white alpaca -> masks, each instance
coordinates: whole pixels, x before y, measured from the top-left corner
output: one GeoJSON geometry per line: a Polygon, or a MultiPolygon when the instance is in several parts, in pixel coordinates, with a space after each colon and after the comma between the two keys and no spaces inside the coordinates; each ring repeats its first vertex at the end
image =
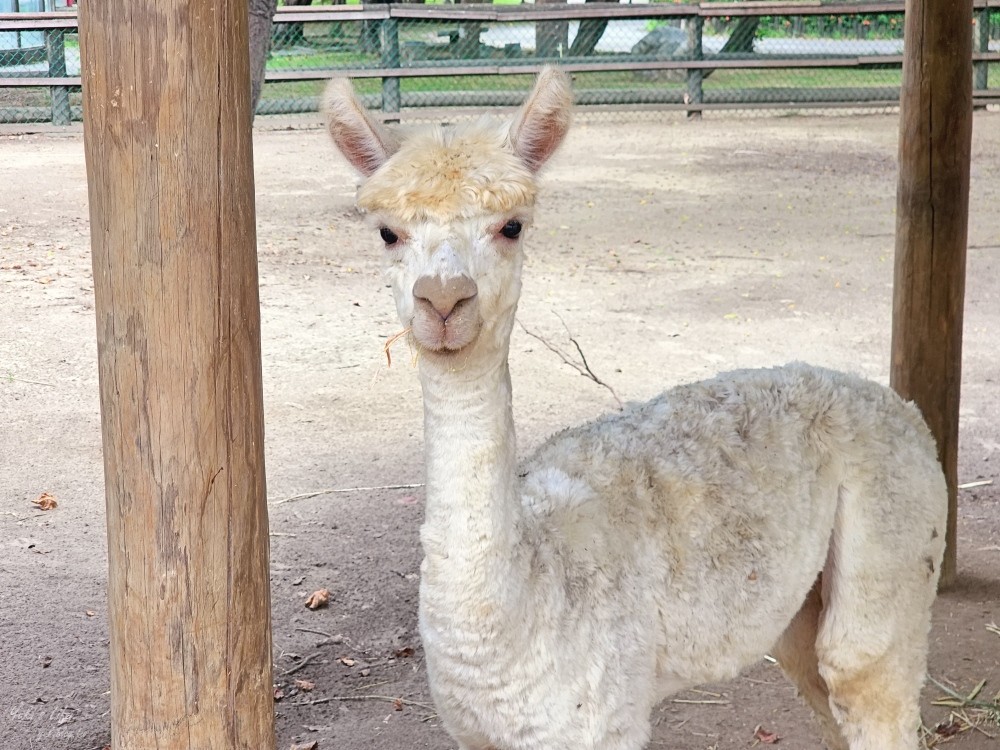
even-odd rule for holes
{"type": "Polygon", "coordinates": [[[366,178],[357,197],[380,231],[398,312],[418,351],[425,412],[427,496],[419,619],[432,693],[442,720],[463,750],[636,750],[648,742],[651,709],[667,695],[702,682],[729,679],[770,651],[818,715],[829,748],[858,750],[910,750],[918,744],[918,699],[924,677],[930,613],[943,547],[947,495],[933,440],[916,409],[884,387],[847,375],[802,365],[728,373],[706,382],[674,388],[656,399],[553,437],[518,471],[508,363],[509,342],[521,285],[523,228],[530,224],[538,172],[569,128],[570,91],[564,74],[548,69],[512,123],[429,130],[400,141],[363,110],[346,81],[331,82],[326,101],[330,132],[342,153],[366,178]]]}

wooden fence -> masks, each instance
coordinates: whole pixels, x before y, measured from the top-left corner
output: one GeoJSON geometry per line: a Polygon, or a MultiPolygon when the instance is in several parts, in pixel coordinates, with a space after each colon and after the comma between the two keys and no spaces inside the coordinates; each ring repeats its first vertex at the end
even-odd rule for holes
{"type": "MultiPolygon", "coordinates": [[[[902,54],[707,54],[702,43],[706,22],[756,17],[863,17],[877,14],[903,18],[904,1],[825,3],[809,0],[778,2],[752,0],[738,3],[718,2],[695,4],[660,3],[625,5],[613,3],[506,5],[426,5],[412,3],[281,8],[274,18],[277,25],[362,22],[375,28],[380,50],[375,63],[296,69],[271,69],[265,80],[276,83],[318,81],[334,75],[381,80],[380,95],[368,95],[367,103],[380,109],[385,117],[396,118],[402,110],[432,106],[490,106],[515,104],[522,93],[509,91],[454,91],[410,96],[402,92],[401,80],[421,78],[510,75],[532,73],[553,62],[572,73],[616,72],[633,74],[674,72],[686,85],[636,88],[594,93],[581,88],[576,92],[582,107],[599,103],[623,108],[652,107],[696,113],[713,109],[890,107],[898,105],[898,86],[828,87],[814,90],[801,86],[784,88],[762,99],[760,92],[731,90],[719,93],[706,90],[705,80],[712,71],[813,70],[899,70],[902,54]],[[512,60],[470,59],[407,61],[400,54],[399,25],[419,21],[453,24],[459,29],[480,28],[485,24],[606,21],[627,20],[684,21],[688,36],[685,55],[658,59],[627,54],[608,54],[558,57],[541,54],[512,60]]],[[[0,104],[0,119],[49,119],[62,125],[80,117],[78,109],[70,104],[69,94],[80,87],[80,76],[67,74],[64,36],[76,32],[77,20],[75,12],[0,14],[0,31],[44,31],[47,63],[43,70],[7,72],[0,66],[0,90],[42,86],[51,90],[51,112],[11,113],[0,104]]],[[[975,71],[974,102],[977,107],[1000,102],[1000,90],[990,88],[989,65],[1000,62],[1000,52],[990,50],[990,15],[1000,12],[1000,0],[974,0],[978,35],[973,59],[975,71]]],[[[290,102],[264,98],[259,112],[315,110],[317,98],[314,94],[290,102]]]]}

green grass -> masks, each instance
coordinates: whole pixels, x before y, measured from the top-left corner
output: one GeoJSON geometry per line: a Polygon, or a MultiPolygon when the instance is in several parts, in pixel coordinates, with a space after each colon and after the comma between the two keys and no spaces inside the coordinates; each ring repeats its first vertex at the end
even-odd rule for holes
{"type": "Polygon", "coordinates": [[[867,70],[834,68],[824,69],[808,68],[802,69],[731,70],[716,70],[703,84],[704,90],[721,89],[762,88],[860,88],[898,86],[902,83],[900,69],[891,70],[867,70]]]}
{"type": "MultiPolygon", "coordinates": [[[[718,91],[776,88],[796,88],[813,89],[834,88],[861,89],[899,86],[901,74],[898,70],[863,71],[834,69],[821,70],[807,69],[803,70],[717,70],[702,84],[706,91],[718,91]]],[[[401,91],[409,93],[459,91],[479,92],[484,91],[528,91],[533,81],[533,74],[497,76],[486,75],[401,78],[401,91]]],[[[683,80],[659,80],[639,77],[629,72],[584,72],[576,75],[574,84],[577,91],[596,90],[674,90],[687,88],[683,80]]],[[[265,87],[264,96],[271,99],[317,96],[325,83],[321,81],[302,82],[272,83],[265,87]]],[[[381,92],[381,79],[355,79],[355,87],[361,94],[377,94],[381,92]]],[[[997,80],[1000,70],[990,72],[992,80],[997,80]]]]}

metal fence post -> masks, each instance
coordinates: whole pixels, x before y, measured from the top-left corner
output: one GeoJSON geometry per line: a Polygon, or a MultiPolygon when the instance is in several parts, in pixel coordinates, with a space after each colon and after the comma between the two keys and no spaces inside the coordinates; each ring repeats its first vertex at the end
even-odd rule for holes
{"type": "MultiPolygon", "coordinates": [[[[67,73],[65,56],[64,29],[50,29],[45,31],[45,43],[49,77],[66,77],[67,73]]],[[[61,126],[71,124],[71,114],[68,88],[64,86],[55,86],[50,88],[51,98],[52,124],[61,126]]]]}
{"type": "MultiPolygon", "coordinates": [[[[704,19],[699,15],[687,18],[688,45],[689,60],[700,61],[704,59],[703,50],[703,35],[704,19]]],[[[700,68],[688,68],[687,73],[687,91],[685,95],[685,103],[700,105],[703,101],[703,82],[704,70],[700,68]]],[[[700,108],[687,109],[688,118],[698,119],[703,115],[700,108]]]]}
{"type": "MultiPolygon", "coordinates": [[[[398,19],[390,17],[382,21],[380,25],[381,65],[385,68],[400,68],[400,52],[398,32],[398,19]]],[[[400,111],[401,98],[399,77],[382,77],[382,113],[396,113],[400,111]]]]}
{"type": "MultiPolygon", "coordinates": [[[[984,53],[989,51],[990,30],[990,7],[985,7],[979,11],[977,20],[978,30],[978,40],[975,48],[977,52],[984,53]]],[[[988,87],[988,69],[989,63],[986,61],[978,61],[975,63],[974,90],[986,90],[988,87]]]]}

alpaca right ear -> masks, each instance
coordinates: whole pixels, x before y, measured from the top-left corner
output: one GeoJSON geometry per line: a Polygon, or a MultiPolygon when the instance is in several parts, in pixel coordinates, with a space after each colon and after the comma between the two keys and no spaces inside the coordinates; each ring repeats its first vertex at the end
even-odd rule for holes
{"type": "Polygon", "coordinates": [[[337,148],[350,163],[365,177],[370,176],[397,150],[399,144],[394,135],[375,120],[359,101],[349,80],[345,79],[332,79],[327,87],[323,99],[323,110],[326,116],[328,130],[337,148]]]}
{"type": "Polygon", "coordinates": [[[572,102],[572,94],[569,76],[554,67],[545,67],[539,74],[533,90],[512,123],[510,131],[510,140],[514,150],[521,158],[532,172],[537,172],[551,156],[561,143],[569,128],[572,102]]]}

